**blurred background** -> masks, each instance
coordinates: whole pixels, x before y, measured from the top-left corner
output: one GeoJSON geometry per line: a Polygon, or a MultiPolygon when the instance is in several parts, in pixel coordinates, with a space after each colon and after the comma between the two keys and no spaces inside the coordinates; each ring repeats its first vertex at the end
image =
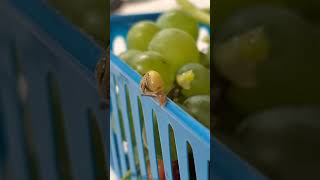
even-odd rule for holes
{"type": "MultiPolygon", "coordinates": [[[[48,0],[49,5],[56,9],[58,13],[65,17],[72,23],[94,39],[100,45],[106,48],[108,40],[109,33],[108,32],[108,22],[109,15],[107,10],[109,5],[107,0],[66,0],[48,0]]],[[[118,4],[116,7],[112,6],[114,8],[118,7],[118,4]]]]}
{"type": "MultiPolygon", "coordinates": [[[[118,4],[122,4],[119,8],[114,11],[114,13],[121,14],[136,14],[143,13],[162,12],[171,9],[173,9],[177,7],[175,0],[121,0],[123,1],[117,0],[111,0],[111,3],[115,4],[114,5],[113,7],[117,7],[118,4]]],[[[200,8],[207,8],[210,2],[209,1],[201,0],[190,0],[190,2],[191,2],[200,8]]]]}
{"type": "Polygon", "coordinates": [[[309,179],[320,179],[318,171],[320,164],[320,88],[319,84],[320,74],[320,57],[319,53],[320,47],[320,1],[314,0],[301,1],[295,0],[217,0],[213,2],[214,14],[214,45],[213,59],[215,68],[214,77],[216,92],[213,112],[216,122],[213,128],[215,136],[244,159],[254,166],[269,178],[278,180],[309,179]]]}
{"type": "Polygon", "coordinates": [[[100,106],[101,98],[98,93],[95,79],[93,75],[96,64],[105,54],[108,38],[109,1],[103,0],[83,0],[75,1],[71,0],[63,1],[48,0],[44,1],[40,0],[29,1],[19,0],[5,0],[0,2],[0,96],[0,179],[11,180],[70,179],[105,179],[108,175],[108,141],[107,134],[109,125],[106,121],[107,113],[105,108],[100,106]]]}

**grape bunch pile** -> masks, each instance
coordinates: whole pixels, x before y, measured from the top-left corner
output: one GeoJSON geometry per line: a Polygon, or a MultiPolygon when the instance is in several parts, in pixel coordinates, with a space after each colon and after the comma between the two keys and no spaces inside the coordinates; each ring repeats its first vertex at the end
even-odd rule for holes
{"type": "MultiPolygon", "coordinates": [[[[120,54],[119,58],[124,61],[142,76],[152,70],[158,72],[163,80],[165,94],[179,105],[208,129],[210,125],[210,45],[207,41],[207,49],[201,50],[197,47],[197,41],[202,39],[199,38],[199,23],[203,21],[182,10],[171,10],[160,15],[156,21],[144,20],[133,24],[127,35],[127,44],[128,50],[120,54]]],[[[179,177],[176,149],[173,134],[170,134],[171,154],[171,158],[173,166],[173,173],[174,179],[178,179],[179,177]]],[[[164,172],[162,160],[161,147],[159,137],[159,133],[155,131],[155,141],[160,179],[164,179],[164,172]]],[[[143,126],[143,139],[146,149],[148,149],[145,129],[143,126]]],[[[133,128],[133,124],[131,121],[131,128],[133,128]]],[[[190,169],[194,168],[191,164],[190,169]]],[[[149,169],[149,176],[151,176],[149,169]]]]}
{"type": "Polygon", "coordinates": [[[209,128],[210,124],[210,54],[209,50],[205,53],[201,52],[197,47],[197,43],[199,32],[198,22],[192,17],[186,13],[180,10],[173,10],[163,14],[158,18],[156,22],[148,21],[141,21],[134,24],[128,33],[127,38],[128,50],[118,56],[140,74],[143,75],[151,70],[157,71],[161,76],[164,82],[164,88],[169,97],[174,100],[179,104],[204,125],[209,128]],[[172,93],[177,91],[181,93],[172,93]]]}

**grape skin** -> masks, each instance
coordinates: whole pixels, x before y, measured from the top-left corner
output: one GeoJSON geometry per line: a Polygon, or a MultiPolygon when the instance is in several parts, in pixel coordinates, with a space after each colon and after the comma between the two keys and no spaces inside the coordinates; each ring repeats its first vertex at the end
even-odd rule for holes
{"type": "Polygon", "coordinates": [[[198,36],[199,30],[197,22],[190,16],[184,12],[183,11],[175,10],[174,11],[170,11],[165,13],[158,18],[157,22],[158,26],[162,28],[162,29],[169,28],[176,28],[181,30],[184,31],[189,34],[190,34],[196,41],[198,36]]]}
{"type": "Polygon", "coordinates": [[[127,40],[128,48],[130,49],[134,49],[138,50],[145,51],[148,49],[149,42],[151,41],[155,34],[159,32],[161,30],[160,29],[154,22],[150,21],[140,21],[132,26],[132,27],[129,31],[127,36],[127,40]]]}
{"type": "Polygon", "coordinates": [[[171,66],[175,71],[183,65],[189,63],[198,63],[199,61],[199,53],[196,44],[195,40],[187,33],[181,30],[173,28],[168,28],[163,30],[162,30],[158,33],[155,36],[151,41],[149,45],[149,50],[159,52],[164,58],[169,66],[171,66]]]}

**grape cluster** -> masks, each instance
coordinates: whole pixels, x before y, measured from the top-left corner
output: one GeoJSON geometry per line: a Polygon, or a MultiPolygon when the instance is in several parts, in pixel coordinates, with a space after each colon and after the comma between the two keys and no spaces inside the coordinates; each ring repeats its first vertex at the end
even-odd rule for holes
{"type": "MultiPolygon", "coordinates": [[[[130,29],[127,35],[127,40],[128,50],[118,56],[142,76],[151,70],[157,71],[161,76],[164,82],[165,93],[169,94],[169,98],[173,99],[185,109],[190,114],[198,120],[204,125],[209,128],[210,120],[210,115],[204,118],[196,113],[201,113],[193,110],[193,106],[200,104],[210,104],[210,50],[207,50],[206,53],[200,51],[197,46],[197,41],[199,38],[199,24],[197,20],[186,12],[179,10],[172,10],[161,15],[156,21],[144,20],[135,23],[130,29]],[[177,90],[181,93],[171,93],[177,90]]],[[[206,113],[210,113],[209,107],[206,113]]]]}
{"type": "MultiPolygon", "coordinates": [[[[138,73],[143,76],[148,72],[152,70],[158,72],[163,80],[164,84],[164,90],[168,97],[172,99],[186,111],[203,125],[208,128],[210,127],[210,53],[208,49],[205,53],[199,50],[197,46],[197,42],[199,38],[199,23],[192,15],[180,10],[174,10],[162,14],[155,22],[147,20],[140,21],[134,24],[129,31],[127,37],[127,44],[128,50],[120,54],[118,57],[124,61],[138,73]]],[[[154,135],[158,162],[162,162],[161,145],[159,137],[159,133],[155,130],[154,135]]],[[[177,155],[175,145],[174,135],[170,133],[171,158],[174,165],[177,161],[177,155]]],[[[143,126],[142,131],[145,148],[148,149],[146,135],[146,130],[143,126]]],[[[157,166],[162,167],[161,163],[157,166]]]]}

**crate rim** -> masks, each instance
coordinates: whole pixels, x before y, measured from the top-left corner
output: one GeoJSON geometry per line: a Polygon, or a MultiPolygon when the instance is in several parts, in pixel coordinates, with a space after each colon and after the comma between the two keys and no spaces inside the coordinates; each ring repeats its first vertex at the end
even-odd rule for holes
{"type": "Polygon", "coordinates": [[[145,18],[147,19],[158,17],[163,12],[155,12],[151,13],[141,13],[125,14],[114,14],[110,16],[110,24],[118,22],[124,22],[131,21],[137,19],[145,18]]]}

